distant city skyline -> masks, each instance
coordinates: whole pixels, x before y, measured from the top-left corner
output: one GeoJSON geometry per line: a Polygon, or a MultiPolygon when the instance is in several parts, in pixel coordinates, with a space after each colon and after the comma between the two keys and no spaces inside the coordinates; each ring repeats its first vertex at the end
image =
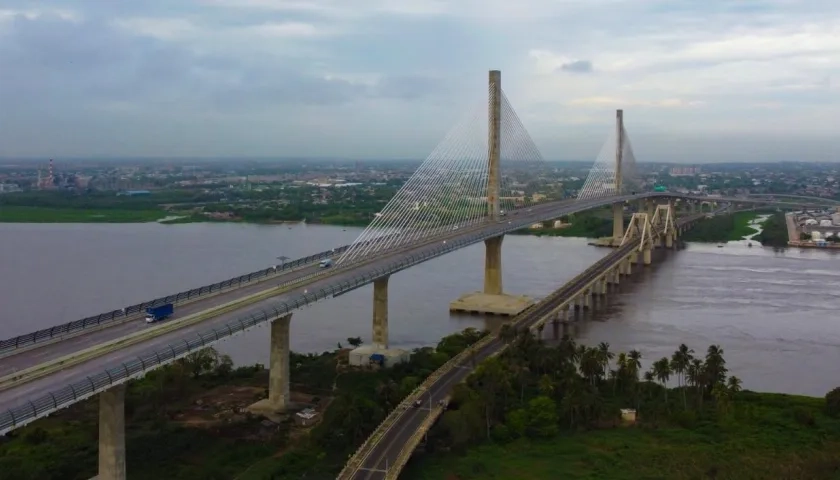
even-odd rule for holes
{"type": "Polygon", "coordinates": [[[638,161],[694,164],[745,161],[840,161],[837,144],[840,97],[840,3],[834,1],[746,0],[739,1],[637,0],[523,0],[515,3],[503,0],[203,0],[119,2],[5,0],[0,15],[0,158],[145,157],[229,158],[234,157],[291,157],[422,160],[462,115],[485,102],[488,69],[501,69],[504,90],[547,161],[593,161],[609,135],[616,108],[621,108],[638,161]]]}

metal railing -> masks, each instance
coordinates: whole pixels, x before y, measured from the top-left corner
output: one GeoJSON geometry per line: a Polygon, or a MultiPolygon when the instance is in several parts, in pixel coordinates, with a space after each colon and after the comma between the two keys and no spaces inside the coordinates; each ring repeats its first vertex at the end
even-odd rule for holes
{"type": "MultiPolygon", "coordinates": [[[[381,277],[395,273],[431,259],[490,238],[517,230],[532,223],[532,219],[513,219],[507,222],[490,223],[476,232],[426,247],[418,253],[409,255],[379,268],[367,268],[365,272],[343,281],[335,281],[322,288],[296,297],[287,301],[278,301],[256,313],[233,320],[221,327],[209,329],[152,352],[144,354],[96,374],[53,391],[0,413],[0,435],[118,384],[140,376],[151,370],[170,363],[189,354],[213,345],[223,339],[240,333],[256,326],[273,320],[312,303],[346,293],[368,284],[381,277]]],[[[597,206],[598,202],[587,202],[583,204],[561,205],[552,215],[559,216],[597,206]]],[[[608,203],[614,199],[607,199],[600,203],[608,203]]]]}
{"type": "Polygon", "coordinates": [[[21,335],[5,340],[0,340],[0,356],[13,350],[50,340],[56,337],[64,336],[91,328],[97,328],[125,317],[144,312],[148,308],[170,303],[177,304],[231,289],[236,289],[271,276],[280,275],[297,268],[346,251],[350,245],[345,245],[332,250],[319,253],[284,263],[280,266],[267,268],[219,282],[133,305],[123,308],[73,321],[21,335]]]}

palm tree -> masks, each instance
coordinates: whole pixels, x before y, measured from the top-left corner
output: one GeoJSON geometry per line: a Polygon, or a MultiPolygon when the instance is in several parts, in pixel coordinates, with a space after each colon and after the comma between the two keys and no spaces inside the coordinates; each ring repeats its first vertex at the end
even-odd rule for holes
{"type": "Polygon", "coordinates": [[[628,373],[634,380],[638,381],[638,375],[641,368],[642,353],[634,349],[629,352],[628,357],[627,367],[628,373]]]}
{"type": "Polygon", "coordinates": [[[741,386],[742,382],[739,378],[734,376],[730,376],[727,383],[727,387],[731,394],[735,394],[741,391],[741,386]]]}
{"type": "Polygon", "coordinates": [[[653,372],[658,381],[661,382],[664,389],[665,400],[667,405],[668,399],[667,395],[668,391],[666,383],[670,376],[671,372],[670,365],[669,361],[667,357],[663,357],[659,360],[653,363],[653,372]]]}
{"type": "Polygon", "coordinates": [[[688,348],[686,344],[681,344],[672,356],[671,363],[671,370],[677,374],[678,385],[682,391],[682,394],[684,402],[684,408],[687,408],[686,392],[684,387],[685,373],[693,357],[694,350],[688,348]]]}
{"type": "Polygon", "coordinates": [[[553,398],[555,386],[553,381],[549,375],[542,375],[540,378],[538,387],[541,394],[546,397],[553,398]]]}
{"type": "Polygon", "coordinates": [[[516,338],[517,333],[515,327],[508,323],[504,323],[501,327],[498,335],[502,342],[509,345],[511,341],[516,338]]]}
{"type": "Polygon", "coordinates": [[[719,382],[721,383],[725,382],[727,370],[725,366],[725,360],[723,357],[723,349],[717,345],[710,345],[708,348],[705,361],[707,374],[709,375],[708,384],[709,388],[719,382]]]}
{"type": "Polygon", "coordinates": [[[608,377],[609,367],[610,362],[615,356],[615,354],[609,350],[611,345],[607,342],[601,342],[598,346],[599,355],[599,359],[601,362],[604,373],[604,377],[608,377]]]}

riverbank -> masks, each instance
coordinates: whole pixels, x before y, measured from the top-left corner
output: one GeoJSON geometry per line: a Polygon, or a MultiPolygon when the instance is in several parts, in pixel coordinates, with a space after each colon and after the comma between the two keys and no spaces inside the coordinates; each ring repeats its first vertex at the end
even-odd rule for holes
{"type": "Polygon", "coordinates": [[[151,209],[143,210],[113,209],[87,209],[17,206],[5,206],[0,206],[0,223],[139,223],[156,222],[167,225],[176,225],[194,223],[240,223],[262,225],[279,225],[300,223],[304,221],[310,224],[315,224],[351,227],[364,227],[369,223],[368,219],[362,219],[350,217],[331,216],[308,220],[303,217],[295,219],[282,220],[274,219],[225,218],[193,213],[151,209]]]}
{"type": "Polygon", "coordinates": [[[704,218],[696,222],[694,226],[683,235],[682,240],[689,242],[702,242],[717,243],[741,240],[745,237],[756,234],[758,230],[752,227],[751,224],[761,213],[752,210],[747,212],[737,212],[733,214],[717,215],[711,218],[704,218]]]}
{"type": "MultiPolygon", "coordinates": [[[[197,353],[130,383],[126,395],[126,443],[128,474],[131,479],[236,479],[247,480],[317,478],[333,478],[343,466],[346,459],[398,403],[431,373],[453,356],[481,337],[481,332],[470,329],[441,339],[436,348],[416,350],[410,361],[388,370],[370,370],[347,367],[347,348],[316,355],[292,354],[290,359],[291,399],[297,410],[306,406],[317,412],[315,425],[300,425],[295,421],[293,413],[270,420],[249,413],[245,407],[267,396],[268,373],[261,364],[234,369],[231,359],[210,349],[197,353]]],[[[98,400],[94,397],[0,438],[0,468],[3,478],[57,480],[88,479],[95,475],[97,466],[98,400]]]]}
{"type": "Polygon", "coordinates": [[[592,346],[580,345],[567,336],[554,346],[545,343],[531,333],[504,326],[498,335],[510,346],[502,355],[484,361],[453,393],[449,408],[428,436],[427,453],[413,459],[403,478],[417,480],[601,478],[618,479],[657,478],[689,479],[700,478],[759,479],[771,478],[806,479],[835,478],[840,465],[840,388],[829,393],[825,399],[741,391],[741,380],[729,374],[723,350],[717,344],[697,352],[683,344],[673,354],[651,362],[639,351],[613,352],[607,342],[592,346]],[[643,360],[650,368],[643,371],[643,360]]]}
{"type": "Polygon", "coordinates": [[[465,453],[437,453],[417,458],[401,477],[407,480],[508,480],[539,480],[601,478],[613,480],[714,478],[738,480],[783,478],[791,480],[835,479],[840,465],[840,421],[823,414],[824,400],[816,398],[741,392],[733,400],[734,407],[730,415],[704,418],[687,427],[665,421],[642,423],[634,427],[608,427],[562,434],[550,439],[518,439],[505,444],[488,443],[468,449],[465,453]]]}
{"type": "Polygon", "coordinates": [[[154,222],[165,218],[171,214],[162,210],[149,209],[145,210],[105,209],[73,209],[42,207],[14,206],[2,205],[0,209],[0,223],[133,223],[154,222]]]}

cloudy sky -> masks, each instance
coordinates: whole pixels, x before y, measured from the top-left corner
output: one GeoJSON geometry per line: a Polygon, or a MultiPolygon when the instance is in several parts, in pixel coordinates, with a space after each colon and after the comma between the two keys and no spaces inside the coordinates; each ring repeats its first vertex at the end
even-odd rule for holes
{"type": "Polygon", "coordinates": [[[593,160],[609,132],[616,107],[625,109],[626,125],[639,161],[840,160],[840,2],[834,0],[54,0],[3,0],[0,6],[0,157],[139,156],[425,158],[462,114],[486,101],[488,69],[502,69],[503,88],[546,159],[593,160]]]}

